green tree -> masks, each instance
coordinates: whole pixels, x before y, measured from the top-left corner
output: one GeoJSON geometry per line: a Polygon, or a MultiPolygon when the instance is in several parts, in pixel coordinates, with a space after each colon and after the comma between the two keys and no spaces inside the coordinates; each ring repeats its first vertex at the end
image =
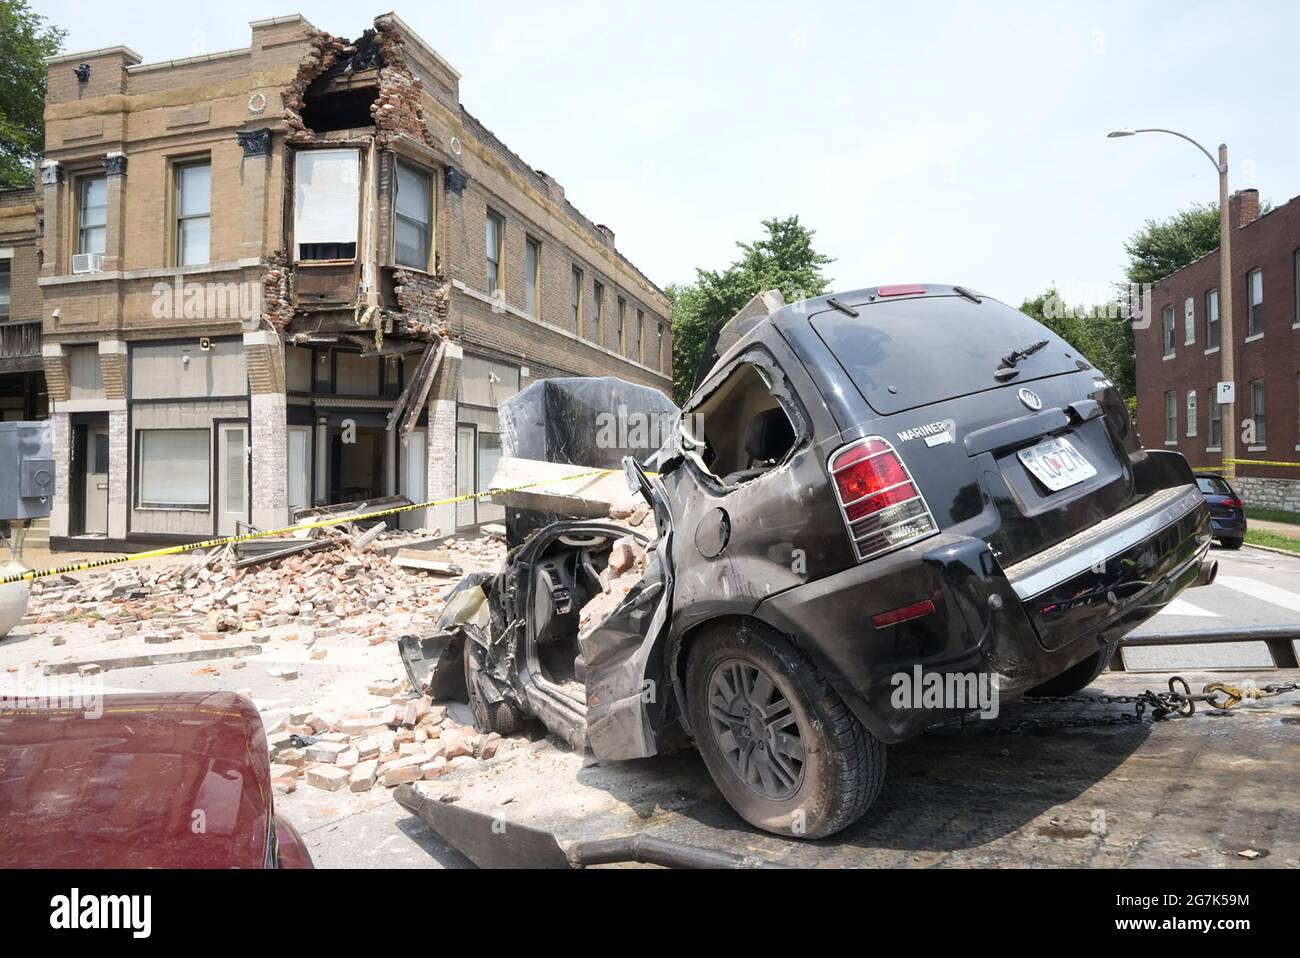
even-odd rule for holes
{"type": "Polygon", "coordinates": [[[1110,378],[1133,412],[1136,408],[1135,346],[1132,323],[1126,312],[1126,304],[1118,301],[1096,307],[1066,304],[1054,286],[1050,286],[1045,292],[1022,303],[1019,309],[1042,323],[1077,349],[1080,354],[1110,378]]]}
{"type": "Polygon", "coordinates": [[[58,53],[66,31],[50,25],[30,8],[25,0],[0,0],[0,189],[31,184],[34,164],[42,154],[44,146],[44,124],[43,117],[46,82],[45,58],[58,53]]]}
{"type": "MultiPolygon", "coordinates": [[[[1161,220],[1151,219],[1123,245],[1129,261],[1126,271],[1128,283],[1153,284],[1158,281],[1218,248],[1220,236],[1219,204],[1197,204],[1161,220]]],[[[1271,210],[1271,204],[1265,203],[1261,205],[1261,215],[1271,210]]]]}
{"type": "Polygon", "coordinates": [[[738,242],[742,255],[722,272],[698,269],[695,284],[671,284],[666,291],[671,302],[674,345],[674,399],[680,406],[689,397],[703,349],[715,326],[730,319],[759,292],[778,288],[788,302],[819,296],[827,291],[830,282],[822,273],[822,268],[833,262],[832,258],[816,252],[813,246],[814,231],[801,224],[798,215],[761,221],[766,234],[752,243],[738,242]]]}

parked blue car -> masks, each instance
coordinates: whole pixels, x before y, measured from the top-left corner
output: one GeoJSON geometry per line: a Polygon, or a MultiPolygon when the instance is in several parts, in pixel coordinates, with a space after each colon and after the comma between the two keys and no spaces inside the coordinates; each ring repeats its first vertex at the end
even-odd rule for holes
{"type": "Polygon", "coordinates": [[[1244,504],[1228,482],[1220,475],[1209,473],[1197,473],[1196,480],[1211,510],[1212,535],[1227,549],[1239,549],[1243,543],[1247,528],[1247,521],[1244,511],[1244,504]]]}

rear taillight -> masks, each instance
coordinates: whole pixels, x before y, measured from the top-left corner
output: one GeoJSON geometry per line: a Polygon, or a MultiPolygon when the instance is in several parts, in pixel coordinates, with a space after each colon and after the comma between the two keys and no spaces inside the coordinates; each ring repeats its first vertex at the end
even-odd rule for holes
{"type": "Polygon", "coordinates": [[[867,559],[935,532],[937,527],[925,501],[906,466],[888,441],[879,437],[869,437],[847,445],[831,456],[829,466],[838,502],[859,560],[867,559]]]}
{"type": "Polygon", "coordinates": [[[1233,498],[1223,500],[1222,505],[1233,509],[1241,508],[1245,505],[1242,500],[1233,498]]]}

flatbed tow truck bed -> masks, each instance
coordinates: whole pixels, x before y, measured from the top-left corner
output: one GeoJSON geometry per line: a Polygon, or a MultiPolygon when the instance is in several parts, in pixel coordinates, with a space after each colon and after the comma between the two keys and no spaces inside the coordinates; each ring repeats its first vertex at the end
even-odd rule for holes
{"type": "MultiPolygon", "coordinates": [[[[395,798],[473,861],[484,866],[572,865],[585,842],[641,838],[742,857],[745,862],[801,867],[1300,867],[1300,694],[1291,692],[1257,703],[1244,703],[1226,713],[1199,706],[1194,717],[1132,723],[1116,717],[1135,712],[1131,703],[1060,702],[1006,705],[996,719],[967,721],[966,731],[945,728],[889,749],[887,784],[875,807],[859,822],[827,840],[803,841],[772,836],[748,826],[725,804],[694,751],[632,762],[596,764],[547,740],[438,780],[400,786],[395,798]],[[1084,717],[1102,722],[1070,727],[1084,717]]],[[[1085,695],[1133,696],[1145,689],[1165,691],[1163,674],[1105,673],[1085,695]]],[[[1236,684],[1251,676],[1259,686],[1300,681],[1297,669],[1230,674],[1236,684]]],[[[1224,674],[1183,673],[1194,692],[1224,674]]]]}

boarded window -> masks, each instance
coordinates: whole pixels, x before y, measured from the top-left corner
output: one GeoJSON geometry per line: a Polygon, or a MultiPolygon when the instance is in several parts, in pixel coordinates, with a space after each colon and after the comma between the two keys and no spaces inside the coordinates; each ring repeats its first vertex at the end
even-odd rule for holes
{"type": "Polygon", "coordinates": [[[375,396],[380,394],[380,363],[375,357],[366,358],[357,353],[335,351],[335,393],[342,395],[375,396]]]}
{"type": "Polygon", "coordinates": [[[105,392],[97,345],[90,345],[65,347],[67,353],[70,391],[69,398],[74,400],[89,399],[101,399],[105,397],[105,392]]]}
{"type": "Polygon", "coordinates": [[[247,374],[242,342],[233,338],[211,341],[207,350],[196,343],[149,345],[132,345],[131,350],[131,395],[133,399],[208,398],[246,396],[248,392],[247,374]]]}
{"type": "Polygon", "coordinates": [[[298,152],[295,157],[295,190],[294,235],[298,260],[355,259],[359,217],[359,182],[360,168],[359,151],[352,149],[337,150],[307,150],[298,152]]]}

